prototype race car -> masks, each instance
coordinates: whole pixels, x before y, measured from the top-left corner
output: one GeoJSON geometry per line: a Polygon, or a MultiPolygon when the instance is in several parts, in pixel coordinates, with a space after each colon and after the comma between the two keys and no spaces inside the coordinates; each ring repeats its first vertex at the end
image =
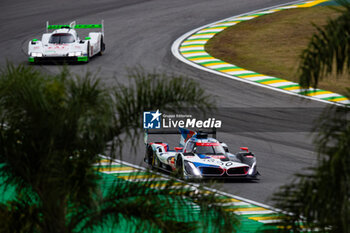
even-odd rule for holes
{"type": "Polygon", "coordinates": [[[145,136],[146,152],[144,161],[149,164],[152,168],[164,170],[178,174],[180,178],[189,179],[214,178],[241,178],[256,179],[259,174],[257,170],[256,156],[245,147],[241,147],[241,151],[235,154],[229,153],[227,145],[215,139],[216,135],[216,131],[211,131],[209,133],[214,135],[214,138],[209,138],[207,132],[197,132],[181,128],[179,128],[181,136],[180,143],[180,147],[175,147],[174,150],[170,150],[169,145],[163,142],[157,142],[147,143],[148,134],[173,134],[176,132],[149,132],[145,131],[145,136]]]}
{"type": "Polygon", "coordinates": [[[103,19],[101,24],[76,24],[75,21],[68,25],[50,25],[47,21],[46,28],[46,33],[43,34],[41,40],[34,39],[29,42],[28,48],[29,62],[33,63],[43,61],[66,61],[89,62],[90,58],[96,55],[102,55],[105,49],[104,38],[104,32],[103,19]],[[97,28],[101,28],[101,32],[90,32],[87,37],[83,40],[79,38],[76,29],[94,29],[97,28]],[[55,30],[50,33],[49,30],[55,30]]]}

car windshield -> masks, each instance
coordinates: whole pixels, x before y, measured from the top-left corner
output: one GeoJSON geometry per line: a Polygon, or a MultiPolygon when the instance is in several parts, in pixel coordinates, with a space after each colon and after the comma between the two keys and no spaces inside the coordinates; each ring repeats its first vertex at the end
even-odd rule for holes
{"type": "Polygon", "coordinates": [[[198,144],[195,148],[195,153],[199,154],[214,155],[223,155],[226,153],[221,145],[214,145],[198,146],[198,144]]]}
{"type": "Polygon", "coordinates": [[[74,42],[74,36],[72,34],[66,33],[56,33],[58,34],[53,34],[50,38],[49,43],[57,44],[61,44],[72,43],[74,42]]]}

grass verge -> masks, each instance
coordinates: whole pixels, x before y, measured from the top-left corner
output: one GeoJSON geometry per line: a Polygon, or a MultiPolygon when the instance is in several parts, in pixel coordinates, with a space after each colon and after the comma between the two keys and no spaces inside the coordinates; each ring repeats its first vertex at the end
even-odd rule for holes
{"type": "MultiPolygon", "coordinates": [[[[229,63],[263,74],[298,82],[298,73],[299,57],[301,53],[306,47],[312,35],[317,32],[314,25],[321,26],[325,25],[329,18],[335,18],[341,14],[330,7],[322,6],[318,7],[286,10],[268,15],[263,16],[244,22],[238,24],[225,30],[214,37],[206,44],[205,50],[214,57],[229,63]]],[[[350,87],[350,80],[346,74],[338,76],[333,75],[322,80],[319,84],[318,88],[335,92],[341,94],[346,92],[346,87],[350,87]]]]}

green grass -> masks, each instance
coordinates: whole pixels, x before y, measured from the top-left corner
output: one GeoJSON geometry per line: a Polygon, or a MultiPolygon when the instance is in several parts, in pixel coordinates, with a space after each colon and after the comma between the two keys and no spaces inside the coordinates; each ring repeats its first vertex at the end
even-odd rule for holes
{"type": "MultiPolygon", "coordinates": [[[[310,38],[317,31],[313,24],[320,26],[325,25],[328,19],[337,17],[340,13],[329,7],[321,7],[286,10],[263,16],[244,22],[238,24],[225,30],[214,37],[207,43],[205,48],[208,53],[217,58],[244,68],[250,70],[263,74],[298,82],[298,73],[299,57],[302,51],[306,48],[310,38]]],[[[345,87],[350,87],[350,81],[346,75],[339,76],[333,75],[331,77],[321,81],[318,87],[327,90],[343,94],[345,93],[345,87]]]]}

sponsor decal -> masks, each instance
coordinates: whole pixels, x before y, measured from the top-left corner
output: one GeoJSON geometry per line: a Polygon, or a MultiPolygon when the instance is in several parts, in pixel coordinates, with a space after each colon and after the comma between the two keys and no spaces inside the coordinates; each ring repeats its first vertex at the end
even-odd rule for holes
{"type": "Polygon", "coordinates": [[[166,128],[176,128],[180,127],[185,128],[221,128],[222,122],[219,120],[214,119],[216,118],[209,118],[206,120],[200,120],[195,118],[183,120],[179,120],[167,119],[163,118],[163,127],[166,128]]]}
{"type": "Polygon", "coordinates": [[[151,111],[149,112],[144,112],[143,115],[143,125],[144,129],[160,129],[161,127],[161,112],[160,114],[158,109],[156,112],[151,111]]]}
{"type": "Polygon", "coordinates": [[[212,156],[214,155],[210,155],[211,158],[218,159],[225,159],[226,157],[225,156],[221,156],[220,154],[220,156],[218,155],[214,156],[216,155],[212,156]]]}
{"type": "Polygon", "coordinates": [[[188,114],[163,114],[158,111],[148,111],[143,113],[143,125],[144,129],[158,129],[163,128],[165,129],[176,128],[221,128],[222,124],[222,121],[215,118],[211,117],[204,119],[199,119],[188,114]]]}
{"type": "Polygon", "coordinates": [[[65,49],[68,47],[66,45],[58,46],[60,45],[57,45],[53,46],[49,46],[48,49],[65,49]]]}
{"type": "Polygon", "coordinates": [[[211,142],[207,143],[196,142],[196,146],[220,146],[220,144],[216,142],[214,143],[211,142]]]}

